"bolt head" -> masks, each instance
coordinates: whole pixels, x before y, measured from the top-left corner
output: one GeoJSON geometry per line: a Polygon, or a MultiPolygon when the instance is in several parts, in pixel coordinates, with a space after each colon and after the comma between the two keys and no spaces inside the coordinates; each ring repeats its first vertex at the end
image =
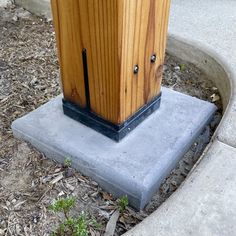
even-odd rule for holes
{"type": "Polygon", "coordinates": [[[157,58],[156,54],[153,54],[151,57],[151,63],[155,63],[157,58]]]}
{"type": "Polygon", "coordinates": [[[137,65],[135,65],[134,68],[134,74],[137,74],[139,70],[139,66],[137,65]]]}

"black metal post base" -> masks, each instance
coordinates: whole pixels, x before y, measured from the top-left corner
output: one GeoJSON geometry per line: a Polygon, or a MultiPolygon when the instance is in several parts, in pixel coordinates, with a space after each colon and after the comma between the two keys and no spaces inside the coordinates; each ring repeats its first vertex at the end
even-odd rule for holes
{"type": "Polygon", "coordinates": [[[75,120],[80,122],[89,127],[118,142],[128,134],[144,120],[155,111],[160,107],[161,98],[161,94],[152,101],[145,105],[132,116],[123,123],[118,125],[112,123],[100,117],[94,113],[87,109],[83,109],[76,105],[63,99],[63,108],[64,114],[70,117],[75,120]]]}

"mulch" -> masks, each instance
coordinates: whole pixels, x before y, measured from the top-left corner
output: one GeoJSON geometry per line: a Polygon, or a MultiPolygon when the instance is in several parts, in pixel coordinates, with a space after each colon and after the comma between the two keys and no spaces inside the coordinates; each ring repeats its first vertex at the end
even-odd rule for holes
{"type": "MultiPolygon", "coordinates": [[[[32,15],[21,8],[10,6],[6,8],[0,8],[0,145],[0,235],[49,235],[57,226],[61,215],[52,213],[47,207],[56,199],[61,197],[76,196],[76,206],[73,210],[73,214],[84,212],[90,216],[95,218],[97,222],[101,224],[101,228],[97,230],[90,228],[90,234],[98,236],[103,234],[108,221],[117,208],[117,201],[108,193],[102,190],[97,183],[69,167],[64,166],[48,159],[42,154],[26,143],[13,138],[11,127],[11,122],[45,103],[60,93],[59,68],[56,51],[55,35],[52,23],[32,15]]],[[[215,103],[219,109],[213,120],[164,182],[151,201],[144,210],[139,212],[129,206],[119,218],[116,227],[115,235],[120,235],[135,226],[160,206],[182,183],[204,150],[221,118],[222,104],[218,90],[197,67],[167,54],[164,69],[163,85],[187,94],[215,103]]]]}

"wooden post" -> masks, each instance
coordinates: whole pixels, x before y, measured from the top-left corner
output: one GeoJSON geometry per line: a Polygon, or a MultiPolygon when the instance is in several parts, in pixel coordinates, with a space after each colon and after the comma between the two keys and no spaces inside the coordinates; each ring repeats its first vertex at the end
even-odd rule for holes
{"type": "Polygon", "coordinates": [[[68,115],[118,141],[123,137],[148,115],[158,108],[160,101],[160,91],[165,51],[167,30],[169,14],[170,0],[51,0],[59,57],[64,97],[64,112],[68,115]]]}

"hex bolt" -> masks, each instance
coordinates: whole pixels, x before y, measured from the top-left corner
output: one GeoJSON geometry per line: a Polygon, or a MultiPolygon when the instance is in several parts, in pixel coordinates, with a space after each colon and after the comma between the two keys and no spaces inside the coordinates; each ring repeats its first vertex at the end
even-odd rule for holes
{"type": "Polygon", "coordinates": [[[151,57],[151,63],[155,63],[157,58],[156,54],[153,54],[151,57]]]}
{"type": "Polygon", "coordinates": [[[134,74],[137,74],[139,70],[139,66],[137,65],[135,65],[134,68],[134,74]]]}

